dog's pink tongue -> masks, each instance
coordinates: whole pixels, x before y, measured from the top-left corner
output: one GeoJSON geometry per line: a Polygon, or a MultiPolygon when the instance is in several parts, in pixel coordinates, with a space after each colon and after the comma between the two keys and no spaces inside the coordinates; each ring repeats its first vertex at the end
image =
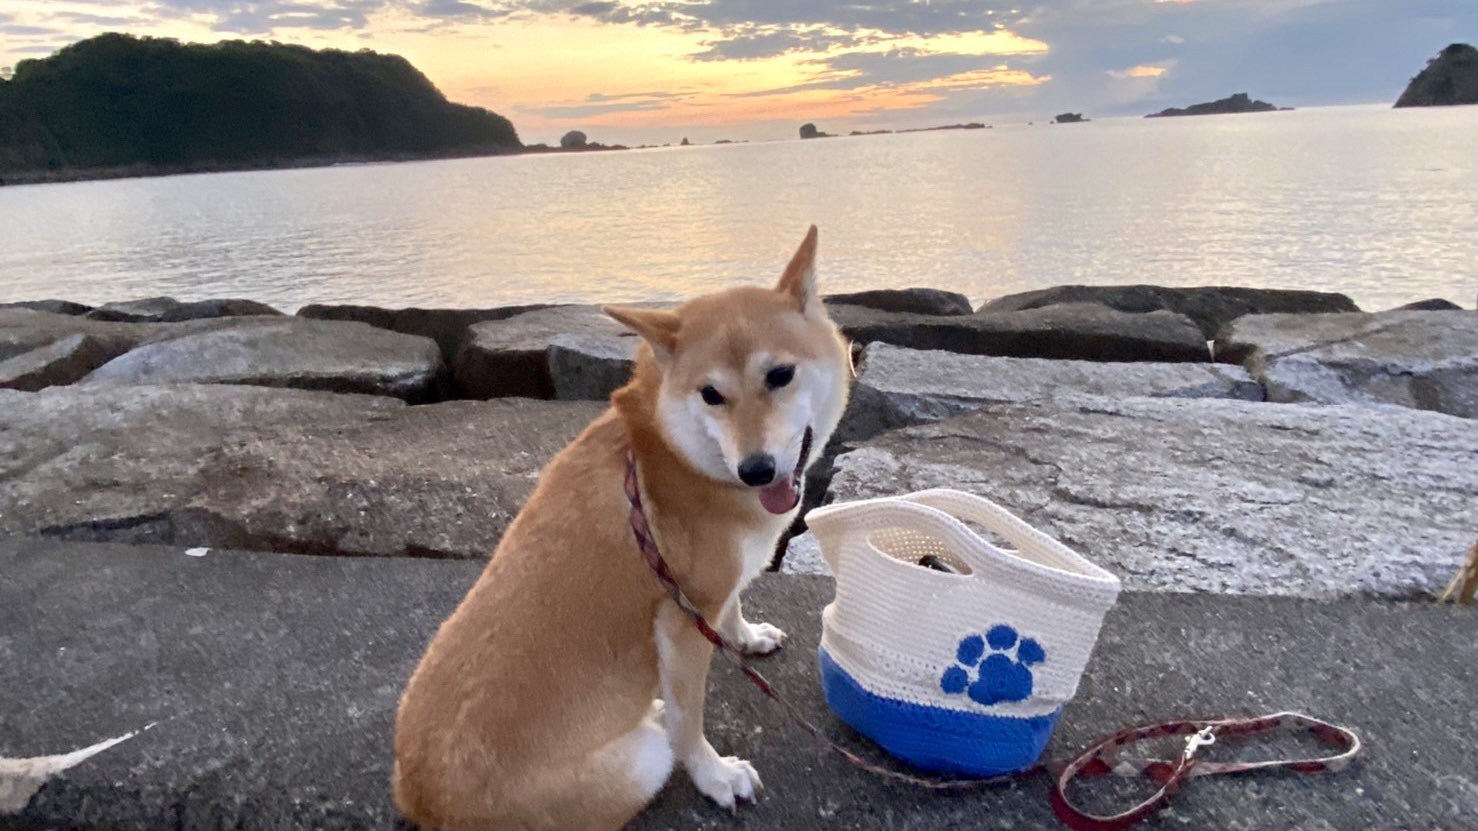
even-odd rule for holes
{"type": "Polygon", "coordinates": [[[799,500],[799,496],[794,486],[793,477],[785,476],[778,482],[760,490],[759,495],[763,507],[772,514],[783,514],[793,509],[799,500]]]}

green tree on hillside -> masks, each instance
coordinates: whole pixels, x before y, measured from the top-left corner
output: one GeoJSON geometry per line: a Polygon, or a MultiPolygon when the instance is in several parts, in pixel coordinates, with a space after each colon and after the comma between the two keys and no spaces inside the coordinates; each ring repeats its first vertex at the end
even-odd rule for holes
{"type": "Polygon", "coordinates": [[[175,40],[106,34],[68,46],[47,59],[21,61],[0,93],[0,171],[146,165],[167,167],[214,164],[240,166],[281,164],[303,159],[420,157],[501,152],[522,147],[508,119],[483,109],[449,103],[427,78],[402,57],[366,51],[316,50],[278,43],[229,41],[208,45],[182,44],[175,40]]]}

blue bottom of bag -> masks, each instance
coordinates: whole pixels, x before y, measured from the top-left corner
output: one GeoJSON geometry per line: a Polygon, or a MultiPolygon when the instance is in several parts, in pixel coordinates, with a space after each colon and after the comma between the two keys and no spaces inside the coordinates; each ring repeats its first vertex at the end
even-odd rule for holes
{"type": "Polygon", "coordinates": [[[1011,773],[1028,768],[1039,759],[1061,714],[1061,707],[1045,716],[1019,718],[966,712],[884,698],[866,690],[831,658],[824,647],[819,650],[822,683],[828,704],[841,719],[898,758],[918,768],[932,772],[981,777],[1011,773]]]}

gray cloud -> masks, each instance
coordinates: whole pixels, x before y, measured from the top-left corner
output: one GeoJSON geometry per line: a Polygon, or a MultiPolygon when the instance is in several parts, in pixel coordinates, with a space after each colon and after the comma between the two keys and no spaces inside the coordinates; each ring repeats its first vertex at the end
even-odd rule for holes
{"type": "Polygon", "coordinates": [[[585,101],[592,103],[601,103],[653,99],[663,100],[668,99],[678,99],[686,96],[680,93],[660,91],[649,91],[651,92],[627,93],[614,95],[599,93],[591,93],[585,101]]]}
{"type": "Polygon", "coordinates": [[[211,27],[218,31],[248,34],[268,34],[280,28],[306,28],[327,30],[364,28],[368,23],[368,15],[386,5],[385,0],[336,0],[336,2],[319,4],[303,2],[262,2],[236,3],[211,27]]]}
{"type": "Polygon", "coordinates": [[[661,4],[628,5],[612,0],[519,0],[515,3],[533,14],[557,14],[592,19],[611,24],[630,24],[685,29],[690,28],[690,23],[673,14],[661,4]]]}
{"type": "Polygon", "coordinates": [[[100,15],[65,11],[49,13],[48,19],[59,21],[65,24],[103,26],[122,26],[146,24],[148,19],[134,16],[125,17],[100,15]]]}
{"type": "Polygon", "coordinates": [[[581,103],[516,108],[521,112],[552,118],[575,119],[617,112],[661,111],[673,103],[690,97],[692,93],[682,93],[659,91],[655,92],[610,95],[599,93],[592,93],[581,103]]]}
{"type": "Polygon", "coordinates": [[[901,83],[924,81],[999,66],[1002,62],[999,57],[953,53],[923,53],[916,49],[899,49],[886,52],[857,52],[841,54],[821,61],[830,71],[859,73],[860,78],[875,82],[883,81],[901,83]]]}
{"type": "Polygon", "coordinates": [[[659,0],[631,5],[590,1],[580,5],[581,14],[617,22],[636,22],[651,26],[671,21],[687,27],[726,29],[759,26],[826,26],[850,31],[863,28],[899,33],[930,34],[993,29],[998,19],[1007,21],[1021,17],[1020,6],[1007,0],[933,0],[927,3],[892,0],[880,2],[859,2],[855,0],[659,0]]]}
{"type": "Polygon", "coordinates": [[[848,33],[835,33],[817,29],[801,30],[782,27],[740,27],[727,31],[724,37],[705,43],[709,48],[692,56],[694,60],[703,61],[728,60],[751,60],[768,58],[790,53],[805,53],[822,52],[839,47],[855,47],[868,43],[871,39],[848,33]]]}
{"type": "MultiPolygon", "coordinates": [[[[269,35],[279,29],[293,28],[334,29],[362,29],[367,26],[369,14],[400,0],[158,0],[149,9],[161,18],[173,18],[188,15],[212,16],[211,28],[215,31],[247,35],[269,35]]],[[[111,0],[105,0],[95,5],[112,5],[111,0]]]]}
{"type": "Polygon", "coordinates": [[[574,7],[569,10],[572,14],[599,17],[609,15],[620,7],[619,3],[607,0],[602,2],[586,2],[574,7]]]}
{"type": "Polygon", "coordinates": [[[26,25],[3,23],[0,27],[0,34],[25,37],[36,36],[54,36],[63,34],[63,32],[55,28],[26,25]]]}
{"type": "Polygon", "coordinates": [[[517,107],[517,111],[552,118],[565,119],[580,118],[617,112],[660,111],[667,108],[669,102],[653,100],[599,104],[555,105],[536,107],[517,107]]]}
{"type": "Polygon", "coordinates": [[[471,2],[464,0],[424,0],[411,7],[416,15],[445,20],[465,21],[469,22],[499,20],[508,17],[516,11],[507,4],[490,4],[471,2]]]}

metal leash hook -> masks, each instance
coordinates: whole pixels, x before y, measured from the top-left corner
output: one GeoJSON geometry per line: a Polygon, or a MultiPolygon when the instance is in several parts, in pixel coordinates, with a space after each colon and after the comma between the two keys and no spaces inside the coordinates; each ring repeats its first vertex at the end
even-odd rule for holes
{"type": "Polygon", "coordinates": [[[1201,747],[1215,744],[1216,736],[1211,727],[1208,725],[1187,739],[1183,756],[1183,760],[1190,761],[1201,747]]]}

